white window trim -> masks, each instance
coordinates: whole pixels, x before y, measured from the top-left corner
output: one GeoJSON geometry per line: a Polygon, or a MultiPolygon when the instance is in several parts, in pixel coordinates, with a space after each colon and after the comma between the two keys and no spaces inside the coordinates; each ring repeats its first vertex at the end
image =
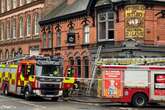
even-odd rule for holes
{"type": "MultiPolygon", "coordinates": [[[[24,21],[22,16],[22,24],[21,26],[20,20],[19,18],[19,37],[22,38],[23,38],[24,35],[24,24],[23,23],[24,21]],[[20,27],[22,27],[23,25],[23,29],[21,28],[20,27]],[[23,35],[21,35],[22,33],[23,35]],[[22,30],[22,31],[21,32],[21,30],[22,30]]],[[[21,18],[21,17],[20,16],[20,18],[21,18]]]]}
{"type": "Polygon", "coordinates": [[[83,30],[83,44],[89,44],[90,42],[90,25],[86,24],[88,25],[84,25],[83,30]],[[88,40],[86,43],[85,38],[87,36],[84,36],[88,33],[86,32],[85,31],[85,27],[88,26],[89,30],[88,35],[89,33],[88,40]]]}
{"type": "Polygon", "coordinates": [[[16,39],[16,30],[17,32],[16,27],[16,19],[14,17],[12,27],[13,32],[12,33],[13,39],[16,39]],[[15,36],[14,33],[14,29],[15,31],[15,36]]]}
{"type": "Polygon", "coordinates": [[[34,33],[35,35],[39,35],[39,32],[40,28],[39,24],[37,22],[39,21],[39,14],[36,14],[34,18],[35,23],[34,24],[34,33]],[[39,28],[37,33],[37,26],[39,28]],[[38,17],[38,21],[36,20],[38,17]],[[37,24],[39,25],[35,25],[37,24]]]}
{"type": "Polygon", "coordinates": [[[62,33],[61,30],[60,30],[56,32],[56,45],[57,47],[61,47],[61,39],[63,39],[61,38],[62,37],[62,33]],[[59,43],[59,38],[60,38],[60,43],[59,43]],[[58,35],[60,33],[60,37],[58,35]],[[60,45],[59,45],[60,44],[60,45]]]}
{"type": "Polygon", "coordinates": [[[106,41],[114,41],[115,39],[115,24],[116,20],[115,22],[116,17],[115,12],[111,11],[108,11],[100,13],[96,16],[98,16],[98,22],[97,20],[98,24],[98,36],[97,40],[98,39],[99,42],[106,41]],[[98,38],[101,37],[100,36],[100,32],[99,34],[100,30],[99,32],[100,28],[100,26],[99,26],[101,22],[106,22],[106,36],[105,37],[107,38],[103,39],[98,38]],[[112,39],[108,39],[108,30],[113,30],[114,32],[114,38],[112,39]],[[114,21],[114,29],[108,29],[108,22],[110,21],[114,21]],[[114,19],[109,19],[108,21],[108,14],[109,12],[113,12],[114,14],[114,19]],[[106,20],[100,20],[100,16],[99,15],[103,13],[106,13],[106,20]]]}
{"type": "Polygon", "coordinates": [[[11,5],[13,5],[13,9],[17,8],[17,0],[13,0],[13,4],[11,5]]]}
{"type": "Polygon", "coordinates": [[[53,46],[53,40],[52,42],[53,38],[53,33],[52,32],[48,32],[48,48],[52,48],[53,46]],[[50,44],[51,41],[51,46],[50,44]],[[49,37],[49,35],[50,35],[50,36],[49,37]],[[49,43],[49,41],[50,41],[50,42],[49,43]]]}
{"type": "Polygon", "coordinates": [[[32,36],[31,35],[31,31],[32,31],[31,27],[32,28],[31,20],[31,16],[30,16],[31,15],[27,16],[26,27],[27,38],[28,37],[32,36]],[[29,26],[28,19],[30,17],[30,32],[29,30],[29,26]]]}
{"type": "Polygon", "coordinates": [[[47,43],[46,36],[46,32],[44,32],[42,36],[42,48],[47,48],[47,46],[46,41],[47,43]],[[44,46],[44,44],[45,44],[45,45],[44,46]]]}

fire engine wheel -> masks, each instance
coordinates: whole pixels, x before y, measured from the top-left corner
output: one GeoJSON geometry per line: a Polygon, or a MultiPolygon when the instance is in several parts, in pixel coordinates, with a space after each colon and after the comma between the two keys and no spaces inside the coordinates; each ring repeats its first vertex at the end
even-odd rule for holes
{"type": "Polygon", "coordinates": [[[9,94],[8,90],[8,86],[5,86],[4,91],[3,92],[5,96],[6,94],[6,96],[9,94]]]}
{"type": "Polygon", "coordinates": [[[31,96],[31,94],[28,88],[26,88],[24,94],[24,96],[26,100],[30,100],[31,96]]]}
{"type": "Polygon", "coordinates": [[[134,96],[132,100],[132,105],[138,107],[142,107],[147,105],[147,98],[145,94],[142,94],[141,93],[134,95],[134,96]]]}

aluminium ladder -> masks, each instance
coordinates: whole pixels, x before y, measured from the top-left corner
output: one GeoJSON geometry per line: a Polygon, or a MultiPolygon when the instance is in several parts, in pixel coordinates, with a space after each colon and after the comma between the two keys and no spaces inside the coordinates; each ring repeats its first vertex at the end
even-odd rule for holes
{"type": "Polygon", "coordinates": [[[94,82],[95,76],[96,75],[97,63],[100,59],[100,55],[102,47],[101,45],[100,45],[97,50],[96,57],[94,63],[92,67],[92,75],[90,83],[89,82],[90,85],[87,91],[90,96],[91,89],[94,82]]]}

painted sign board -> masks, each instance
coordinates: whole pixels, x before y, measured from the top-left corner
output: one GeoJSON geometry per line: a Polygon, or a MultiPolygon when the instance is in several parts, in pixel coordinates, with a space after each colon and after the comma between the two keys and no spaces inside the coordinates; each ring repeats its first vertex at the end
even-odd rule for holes
{"type": "Polygon", "coordinates": [[[122,71],[118,70],[120,71],[116,70],[111,70],[105,69],[107,70],[103,70],[103,84],[102,82],[103,86],[103,94],[102,92],[103,97],[108,98],[115,98],[122,97],[123,95],[123,91],[122,76],[122,71]]]}
{"type": "Polygon", "coordinates": [[[125,8],[125,35],[126,39],[140,39],[144,38],[144,24],[145,10],[145,6],[143,5],[127,5],[125,8]]]}

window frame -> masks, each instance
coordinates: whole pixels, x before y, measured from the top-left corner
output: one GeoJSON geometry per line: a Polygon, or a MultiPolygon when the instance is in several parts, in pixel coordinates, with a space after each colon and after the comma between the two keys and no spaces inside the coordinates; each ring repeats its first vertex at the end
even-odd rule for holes
{"type": "Polygon", "coordinates": [[[23,38],[24,34],[24,24],[23,26],[24,23],[23,22],[24,20],[22,16],[19,18],[19,37],[22,38],[23,38]]]}
{"type": "Polygon", "coordinates": [[[115,40],[115,25],[116,19],[115,21],[116,17],[115,12],[112,10],[108,10],[106,11],[105,11],[98,13],[97,17],[98,19],[97,20],[98,24],[97,29],[98,27],[98,38],[97,38],[99,42],[106,41],[114,41],[115,40]],[[105,30],[106,35],[104,37],[106,38],[102,39],[100,37],[100,23],[105,23],[105,27],[106,25],[105,30]],[[114,37],[113,39],[111,39],[107,38],[109,37],[108,34],[109,30],[113,30],[114,34],[113,38],[114,37]],[[104,20],[100,20],[100,16],[101,14],[105,14],[106,15],[104,20]],[[108,19],[108,15],[109,13],[113,13],[113,19],[108,19]],[[109,22],[113,22],[113,26],[114,26],[113,28],[109,29],[109,25],[108,27],[109,23],[109,22]]]}
{"type": "Polygon", "coordinates": [[[83,26],[83,44],[89,44],[90,43],[90,25],[87,24],[83,26]],[[86,29],[88,27],[88,32],[86,32],[86,29]],[[87,37],[86,35],[88,35],[87,37]],[[86,39],[86,38],[88,38],[86,39]],[[85,40],[86,39],[86,40],[85,40]],[[87,39],[88,39],[88,40],[87,39]],[[87,42],[86,42],[87,41],[87,42]]]}
{"type": "Polygon", "coordinates": [[[43,32],[42,37],[42,48],[47,48],[47,44],[46,41],[47,43],[46,36],[46,32],[43,32]]]}
{"type": "Polygon", "coordinates": [[[12,38],[15,39],[16,39],[16,30],[17,32],[16,27],[16,18],[13,18],[12,21],[12,38]]]}
{"type": "Polygon", "coordinates": [[[0,22],[1,23],[0,26],[0,33],[1,31],[0,36],[0,41],[3,41],[4,39],[4,22],[0,22]]]}
{"type": "Polygon", "coordinates": [[[26,33],[28,38],[31,34],[31,30],[32,32],[31,27],[32,27],[31,20],[31,15],[28,15],[26,19],[27,19],[26,22],[26,33]]]}
{"type": "Polygon", "coordinates": [[[62,37],[62,33],[60,29],[56,31],[56,45],[57,47],[61,47],[61,42],[62,38],[60,37],[62,37]]]}
{"type": "Polygon", "coordinates": [[[6,40],[10,40],[11,38],[11,24],[10,20],[8,20],[6,26],[6,32],[7,36],[6,34],[7,38],[6,40]]]}
{"type": "Polygon", "coordinates": [[[40,28],[39,30],[40,27],[38,23],[40,18],[40,17],[38,13],[36,13],[34,17],[34,34],[36,35],[40,34],[39,33],[40,28]],[[37,28],[38,28],[38,29],[37,30],[37,28]]]}
{"type": "Polygon", "coordinates": [[[13,8],[13,9],[17,8],[17,0],[13,0],[12,4],[13,8]]]}
{"type": "Polygon", "coordinates": [[[48,48],[53,48],[53,32],[49,31],[48,34],[48,48]]]}

